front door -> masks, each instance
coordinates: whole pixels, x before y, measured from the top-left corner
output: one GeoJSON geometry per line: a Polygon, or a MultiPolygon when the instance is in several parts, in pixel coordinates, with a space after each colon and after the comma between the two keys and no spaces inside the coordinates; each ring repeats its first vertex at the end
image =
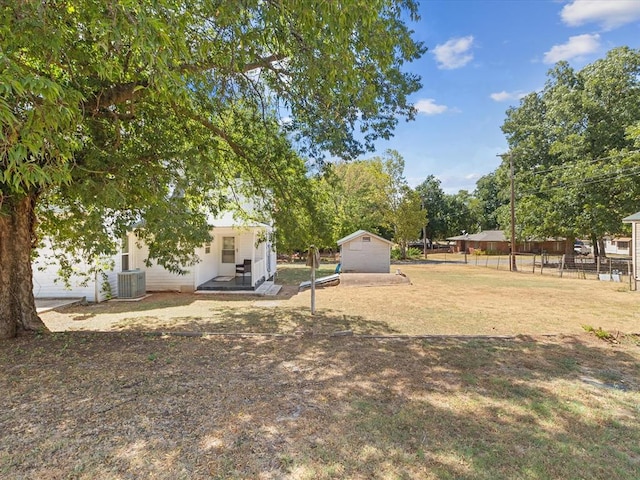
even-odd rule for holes
{"type": "Polygon", "coordinates": [[[235,237],[227,237],[222,237],[221,249],[221,256],[220,275],[225,276],[235,276],[236,254],[236,245],[235,237]]]}

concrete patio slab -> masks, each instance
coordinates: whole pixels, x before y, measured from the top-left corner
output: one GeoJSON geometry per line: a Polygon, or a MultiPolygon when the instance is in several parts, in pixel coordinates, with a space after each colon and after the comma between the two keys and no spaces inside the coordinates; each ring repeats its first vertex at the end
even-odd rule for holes
{"type": "Polygon", "coordinates": [[[86,303],[86,297],[79,297],[77,298],[35,298],[36,309],[37,313],[42,313],[47,311],[78,304],[86,303]]]}

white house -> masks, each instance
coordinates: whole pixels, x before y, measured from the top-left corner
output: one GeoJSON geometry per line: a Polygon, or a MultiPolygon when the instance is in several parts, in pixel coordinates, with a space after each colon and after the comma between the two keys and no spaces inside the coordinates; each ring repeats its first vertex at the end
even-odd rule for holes
{"type": "Polygon", "coordinates": [[[144,265],[149,252],[144,244],[137,248],[134,234],[129,234],[129,243],[128,264],[130,269],[138,269],[146,273],[146,291],[166,291],[171,290],[182,291],[207,290],[254,289],[276,273],[276,261],[275,248],[272,243],[272,227],[263,223],[239,224],[230,212],[221,217],[210,220],[212,242],[199,248],[195,252],[201,262],[189,267],[187,275],[177,275],[154,263],[150,268],[144,265]],[[236,271],[237,266],[242,264],[249,259],[251,267],[249,272],[242,274],[236,271]]]}
{"type": "Polygon", "coordinates": [[[616,254],[630,256],[630,247],[632,238],[628,237],[604,237],[604,248],[606,254],[616,254]]]}
{"type": "Polygon", "coordinates": [[[54,257],[54,250],[50,242],[46,238],[37,250],[37,258],[32,262],[33,278],[33,293],[36,298],[80,298],[84,297],[91,302],[100,302],[117,295],[117,272],[122,272],[121,259],[120,255],[104,259],[104,266],[83,262],[73,265],[73,270],[78,274],[70,276],[68,288],[58,274],[60,266],[54,257]]]}
{"type": "MultiPolygon", "coordinates": [[[[266,280],[272,278],[277,269],[275,248],[272,242],[272,226],[258,222],[243,224],[235,220],[232,214],[228,213],[214,219],[210,219],[212,242],[196,249],[195,253],[200,261],[194,265],[184,267],[188,272],[184,275],[175,274],[154,263],[149,267],[144,264],[148,254],[148,247],[137,240],[134,233],[129,233],[123,243],[121,252],[106,262],[112,264],[114,268],[100,268],[88,278],[79,275],[71,277],[69,289],[57,278],[58,264],[51,262],[52,250],[50,245],[45,245],[37,251],[39,256],[33,264],[34,297],[39,298],[85,297],[89,302],[98,302],[114,297],[130,296],[131,280],[138,282],[136,288],[140,288],[138,272],[144,275],[142,290],[147,292],[158,291],[174,291],[191,292],[197,290],[253,290],[266,280]],[[244,273],[245,259],[250,266],[244,273]],[[120,292],[120,287],[127,292],[120,292]]],[[[73,265],[78,273],[89,271],[91,265],[73,265]]]]}
{"type": "Polygon", "coordinates": [[[364,230],[359,230],[337,241],[337,243],[340,248],[340,253],[341,271],[347,273],[355,272],[362,273],[390,273],[390,262],[392,242],[364,230]]]}
{"type": "Polygon", "coordinates": [[[630,244],[633,267],[633,271],[636,279],[640,279],[640,211],[623,219],[623,223],[630,223],[632,231],[632,239],[630,244]]]}

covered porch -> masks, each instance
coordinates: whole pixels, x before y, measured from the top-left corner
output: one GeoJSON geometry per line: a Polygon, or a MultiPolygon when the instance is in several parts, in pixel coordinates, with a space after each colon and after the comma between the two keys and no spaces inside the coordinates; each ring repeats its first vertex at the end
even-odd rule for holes
{"type": "Polygon", "coordinates": [[[209,245],[205,245],[202,250],[196,252],[201,260],[195,267],[195,288],[199,291],[254,291],[262,284],[274,276],[276,268],[276,257],[273,249],[270,226],[259,224],[239,226],[231,226],[219,223],[213,225],[212,232],[213,242],[209,245]]]}

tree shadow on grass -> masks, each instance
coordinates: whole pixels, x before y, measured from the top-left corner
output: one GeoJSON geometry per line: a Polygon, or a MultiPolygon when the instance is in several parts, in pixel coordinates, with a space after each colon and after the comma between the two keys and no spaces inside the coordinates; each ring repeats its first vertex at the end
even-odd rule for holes
{"type": "Polygon", "coordinates": [[[165,308],[186,307],[196,302],[225,302],[230,303],[255,301],[261,299],[288,300],[298,294],[298,287],[283,286],[279,294],[272,297],[263,297],[250,294],[227,294],[223,293],[207,294],[200,294],[169,292],[155,292],[137,301],[123,301],[115,299],[100,303],[80,304],[65,306],[54,309],[57,313],[69,314],[76,320],[85,320],[101,314],[110,313],[114,314],[143,312],[165,308]]]}
{"type": "Polygon", "coordinates": [[[112,300],[107,302],[82,305],[74,305],[61,307],[53,310],[58,313],[68,315],[75,321],[88,320],[102,314],[110,314],[135,313],[168,308],[187,307],[196,302],[215,302],[236,303],[254,301],[265,298],[277,300],[287,300],[297,294],[297,288],[291,287],[284,287],[279,295],[272,297],[263,297],[247,294],[194,294],[171,292],[164,292],[152,293],[138,301],[124,301],[112,300]]]}
{"type": "Polygon", "coordinates": [[[3,441],[0,447],[0,470],[18,478],[77,477],[232,478],[368,478],[509,479],[513,478],[632,479],[640,478],[639,378],[640,352],[637,346],[612,346],[589,337],[493,339],[383,339],[309,337],[262,339],[156,337],[134,334],[68,334],[21,338],[0,350],[0,405],[3,441]],[[625,390],[607,387],[613,377],[625,390]]]}
{"type": "Polygon", "coordinates": [[[201,299],[198,295],[173,292],[163,292],[150,295],[137,301],[118,301],[117,299],[99,303],[79,304],[61,307],[53,310],[59,313],[68,314],[74,316],[89,318],[94,317],[99,314],[108,313],[142,312],[162,308],[186,306],[190,305],[195,301],[201,299]]]}
{"type": "Polygon", "coordinates": [[[209,316],[187,316],[164,319],[153,317],[138,316],[124,319],[114,324],[112,328],[124,331],[148,331],[220,333],[287,334],[328,334],[347,331],[356,334],[389,334],[400,333],[385,322],[370,320],[360,316],[348,315],[328,309],[319,310],[316,315],[311,315],[307,308],[282,307],[278,305],[271,307],[244,307],[240,308],[226,307],[212,309],[209,316]]]}

